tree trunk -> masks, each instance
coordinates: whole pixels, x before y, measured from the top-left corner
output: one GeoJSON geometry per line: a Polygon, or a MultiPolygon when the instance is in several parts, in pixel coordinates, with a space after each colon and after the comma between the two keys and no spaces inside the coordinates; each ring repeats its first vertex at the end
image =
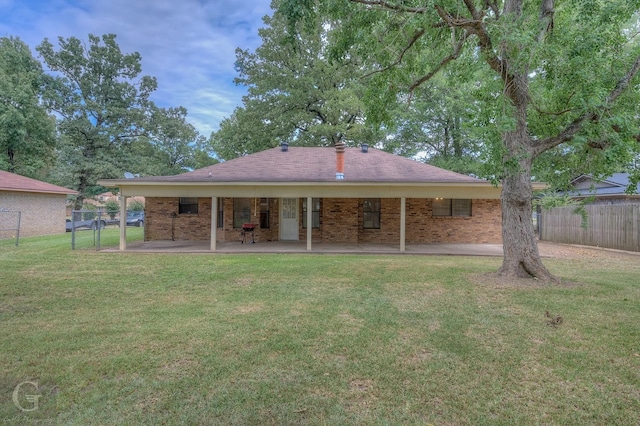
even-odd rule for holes
{"type": "Polygon", "coordinates": [[[81,176],[80,174],[78,189],[77,189],[79,193],[75,200],[74,205],[74,210],[82,210],[84,203],[84,196],[86,189],[87,185],[87,181],[85,175],[84,176],[85,171],[81,171],[81,176]]]}
{"type": "Polygon", "coordinates": [[[454,156],[457,158],[462,158],[463,154],[462,145],[462,139],[460,134],[461,122],[460,117],[456,116],[453,119],[453,124],[452,137],[454,148],[454,156]]]}
{"type": "Polygon", "coordinates": [[[546,281],[558,282],[557,278],[549,272],[543,264],[539,254],[532,219],[532,202],[533,194],[531,178],[531,170],[533,157],[526,125],[526,112],[523,104],[516,111],[518,122],[515,130],[503,134],[503,141],[508,152],[504,160],[504,167],[505,175],[501,194],[502,214],[502,228],[504,259],[501,267],[498,272],[501,276],[536,278],[546,281]]]}
{"type": "Polygon", "coordinates": [[[12,147],[8,147],[7,151],[9,167],[8,165],[8,171],[11,173],[16,173],[15,160],[15,153],[12,147]]]}

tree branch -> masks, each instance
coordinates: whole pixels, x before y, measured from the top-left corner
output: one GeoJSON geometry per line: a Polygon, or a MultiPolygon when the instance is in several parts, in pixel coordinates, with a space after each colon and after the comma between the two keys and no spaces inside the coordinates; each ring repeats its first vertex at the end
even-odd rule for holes
{"type": "Polygon", "coordinates": [[[478,11],[475,7],[473,0],[464,0],[464,2],[472,16],[475,21],[480,21],[481,19],[480,13],[478,11]]]}
{"type": "Polygon", "coordinates": [[[469,34],[474,34],[479,38],[478,45],[485,56],[487,62],[491,68],[499,74],[502,78],[506,80],[506,70],[507,68],[504,63],[493,51],[492,43],[488,34],[481,21],[472,20],[455,17],[446,11],[440,6],[436,5],[435,7],[438,14],[445,23],[450,27],[462,27],[466,29],[469,34]]]}
{"type": "Polygon", "coordinates": [[[534,157],[565,142],[570,141],[578,132],[582,130],[586,122],[591,121],[598,121],[604,112],[610,109],[610,105],[615,102],[620,95],[627,89],[633,79],[640,70],[640,56],[638,56],[626,74],[621,78],[608,96],[599,112],[592,111],[588,111],[575,119],[563,130],[556,136],[548,138],[533,143],[534,157]]]}
{"type": "Polygon", "coordinates": [[[384,0],[349,0],[353,3],[358,3],[367,5],[377,7],[381,9],[390,10],[401,12],[406,12],[410,13],[419,14],[425,13],[428,9],[425,7],[408,7],[388,2],[384,0]]]}
{"type": "Polygon", "coordinates": [[[411,93],[418,87],[425,82],[429,80],[445,66],[445,65],[454,60],[457,59],[463,47],[467,37],[467,32],[465,31],[462,37],[458,42],[454,48],[454,51],[450,55],[446,57],[433,69],[430,72],[414,82],[409,88],[409,90],[411,93]]]}
{"type": "Polygon", "coordinates": [[[542,42],[545,36],[553,30],[554,24],[553,17],[554,19],[554,0],[543,0],[541,5],[540,18],[542,28],[540,33],[538,37],[538,42],[542,42]]]}
{"type": "Polygon", "coordinates": [[[409,41],[409,43],[402,51],[399,56],[397,60],[392,63],[384,68],[377,70],[375,70],[362,76],[363,79],[368,77],[374,74],[379,73],[385,72],[401,63],[406,53],[417,41],[421,36],[425,34],[425,30],[420,28],[413,36],[409,41]]]}
{"type": "Polygon", "coordinates": [[[500,16],[500,12],[498,7],[495,1],[491,1],[485,0],[485,5],[484,3],[485,9],[491,9],[491,10],[494,14],[496,19],[498,19],[500,16]]]}

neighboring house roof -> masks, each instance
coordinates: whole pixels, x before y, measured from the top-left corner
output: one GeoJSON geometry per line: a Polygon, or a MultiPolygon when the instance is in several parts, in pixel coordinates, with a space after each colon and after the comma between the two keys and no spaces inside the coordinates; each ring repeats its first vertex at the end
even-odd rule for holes
{"type": "MultiPolygon", "coordinates": [[[[579,197],[600,196],[602,197],[627,196],[631,195],[625,192],[630,183],[629,177],[629,173],[615,173],[601,181],[595,180],[592,175],[584,174],[578,177],[571,182],[575,189],[570,191],[568,195],[579,197]]],[[[636,193],[640,193],[640,182],[636,189],[636,193]]]]}
{"type": "MultiPolygon", "coordinates": [[[[175,176],[166,176],[142,178],[135,178],[136,181],[189,182],[336,182],[336,154],[333,147],[290,147],[286,152],[279,148],[274,148],[175,176]]],[[[369,149],[366,153],[357,148],[346,148],[345,154],[344,181],[359,182],[452,182],[483,182],[478,179],[439,168],[423,163],[374,149],[369,149]]]]}
{"type": "Polygon", "coordinates": [[[0,191],[28,192],[35,193],[60,194],[64,195],[71,194],[77,194],[77,191],[71,190],[67,188],[55,185],[16,174],[0,170],[0,191]]]}

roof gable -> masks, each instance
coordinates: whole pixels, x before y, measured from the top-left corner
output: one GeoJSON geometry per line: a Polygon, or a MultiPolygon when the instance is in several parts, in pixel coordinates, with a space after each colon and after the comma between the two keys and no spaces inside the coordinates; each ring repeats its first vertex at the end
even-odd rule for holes
{"type": "Polygon", "coordinates": [[[71,194],[77,194],[77,191],[66,188],[41,181],[5,171],[0,171],[0,191],[28,192],[58,194],[64,195],[71,194]]]}
{"type": "MultiPolygon", "coordinates": [[[[290,147],[286,152],[277,147],[179,175],[148,178],[137,178],[138,181],[195,182],[336,182],[336,155],[334,147],[290,147]]],[[[344,182],[363,182],[400,183],[440,182],[445,183],[485,182],[478,179],[371,148],[366,153],[357,148],[345,148],[344,182]]]]}
{"type": "MultiPolygon", "coordinates": [[[[572,181],[573,189],[570,195],[581,195],[585,196],[594,195],[598,196],[599,195],[628,195],[625,192],[630,182],[628,173],[614,173],[614,174],[601,181],[594,179],[592,175],[584,174],[580,176],[572,181]]],[[[640,193],[640,185],[639,183],[636,192],[640,193]]]]}

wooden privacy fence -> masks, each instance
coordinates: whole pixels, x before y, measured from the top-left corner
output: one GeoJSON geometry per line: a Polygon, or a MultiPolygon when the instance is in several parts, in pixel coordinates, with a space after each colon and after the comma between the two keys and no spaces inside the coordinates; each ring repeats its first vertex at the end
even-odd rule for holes
{"type": "Polygon", "coordinates": [[[583,227],[583,216],[577,213],[575,207],[557,207],[550,210],[542,210],[539,227],[540,239],[555,242],[593,246],[640,252],[640,204],[613,204],[609,205],[585,205],[586,214],[586,222],[583,227]]]}

